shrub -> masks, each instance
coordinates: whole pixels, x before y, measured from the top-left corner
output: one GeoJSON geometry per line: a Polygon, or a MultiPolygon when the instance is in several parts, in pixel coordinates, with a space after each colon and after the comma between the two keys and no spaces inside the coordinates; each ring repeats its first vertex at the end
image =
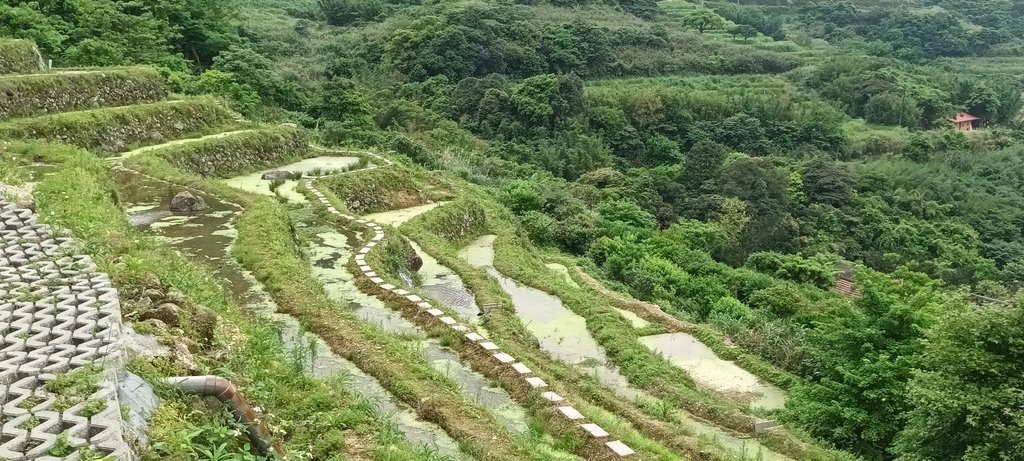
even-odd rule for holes
{"type": "Polygon", "coordinates": [[[751,317],[752,313],[750,309],[740,301],[732,297],[723,297],[712,304],[711,313],[722,318],[741,320],[751,317]]]}
{"type": "Polygon", "coordinates": [[[838,257],[826,254],[818,254],[810,258],[805,258],[798,255],[790,255],[773,252],[761,252],[750,255],[745,263],[746,267],[781,278],[800,283],[808,283],[824,289],[829,289],[834,285],[837,272],[836,266],[838,262],[838,257]]]}
{"type": "Polygon", "coordinates": [[[12,74],[38,72],[41,70],[41,57],[35,45],[31,42],[26,40],[4,39],[0,39],[0,74],[12,74]]]}
{"type": "Polygon", "coordinates": [[[524,229],[531,240],[540,245],[548,245],[552,244],[554,236],[554,229],[556,222],[554,219],[538,211],[529,211],[521,216],[520,220],[520,224],[524,229]]]}
{"type": "Polygon", "coordinates": [[[500,202],[514,212],[521,213],[532,211],[539,210],[544,206],[545,200],[537,190],[533,182],[526,180],[513,180],[506,184],[502,189],[499,195],[500,202]]]}
{"type": "Polygon", "coordinates": [[[789,286],[780,284],[753,293],[748,301],[751,307],[764,311],[776,318],[788,318],[803,310],[808,301],[795,289],[789,286]]]}
{"type": "Polygon", "coordinates": [[[233,113],[212,98],[205,97],[174,101],[165,101],[141,105],[58,114],[16,120],[0,123],[0,137],[24,139],[37,139],[72,145],[96,151],[113,154],[127,150],[133,147],[162,142],[166,139],[200,135],[236,123],[233,113]]]}
{"type": "Polygon", "coordinates": [[[131,68],[67,74],[41,74],[0,79],[0,119],[31,116],[105,107],[123,106],[160,100],[167,96],[162,78],[156,70],[145,68],[131,68]]]}

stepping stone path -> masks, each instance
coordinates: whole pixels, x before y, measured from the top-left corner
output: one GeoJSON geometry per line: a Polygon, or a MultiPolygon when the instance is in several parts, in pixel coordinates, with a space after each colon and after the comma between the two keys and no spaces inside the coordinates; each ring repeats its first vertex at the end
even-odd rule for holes
{"type": "Polygon", "coordinates": [[[74,255],[75,246],[69,238],[57,237],[50,226],[37,223],[37,215],[0,199],[0,394],[2,429],[0,433],[0,460],[79,460],[78,449],[84,447],[117,460],[135,458],[123,438],[121,412],[117,391],[116,374],[123,371],[123,358],[118,343],[122,329],[119,297],[107,274],[99,272],[89,256],[74,255]],[[102,374],[92,395],[80,395],[77,404],[58,412],[58,396],[44,389],[45,384],[63,374],[89,366],[101,366],[102,374]],[[70,452],[67,457],[50,456],[48,452],[58,444],[70,452]]]}
{"type": "MultiPolygon", "coordinates": [[[[533,375],[532,370],[525,364],[518,361],[508,353],[501,352],[499,346],[486,340],[469,326],[459,323],[416,295],[387,283],[377,275],[377,271],[365,262],[365,255],[385,237],[383,228],[375,223],[342,213],[332,206],[326,196],[315,187],[313,179],[305,179],[305,186],[319,203],[331,213],[368,228],[373,234],[370,242],[360,249],[355,257],[356,263],[364,276],[383,290],[405,298],[433,317],[438,318],[448,327],[462,334],[464,340],[478,345],[502,364],[514,370],[526,383],[554,406],[562,416],[568,419],[591,437],[603,441],[609,437],[608,433],[597,424],[586,423],[584,415],[570,405],[564,397],[548,390],[549,385],[539,377],[533,375]]],[[[625,458],[635,454],[634,450],[619,440],[603,442],[613,458],[625,458]]],[[[377,156],[387,166],[393,165],[392,161],[377,156]]]]}

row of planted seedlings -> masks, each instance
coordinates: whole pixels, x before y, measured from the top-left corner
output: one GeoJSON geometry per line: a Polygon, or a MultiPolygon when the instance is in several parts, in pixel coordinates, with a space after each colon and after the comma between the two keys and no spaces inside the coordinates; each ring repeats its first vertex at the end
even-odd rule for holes
{"type": "Polygon", "coordinates": [[[189,260],[170,247],[130,226],[116,196],[117,187],[110,165],[92,153],[67,146],[29,143],[5,144],[1,162],[23,167],[41,161],[58,166],[55,172],[42,179],[34,191],[41,220],[71,230],[100,268],[109,274],[122,299],[126,321],[139,332],[155,336],[159,345],[177,350],[173,357],[132,357],[127,368],[147,380],[161,399],[149,421],[149,444],[138,448],[142,460],[182,460],[235,456],[241,459],[251,455],[243,430],[217,402],[180,394],[162,384],[163,377],[193,374],[216,374],[230,378],[253,405],[263,409],[259,418],[271,429],[291,460],[332,460],[355,459],[428,461],[434,454],[418,452],[364,399],[352,393],[343,380],[318,380],[306,374],[301,361],[284,346],[275,327],[267,322],[253,322],[207,267],[189,260]],[[171,329],[165,323],[148,320],[140,300],[157,292],[173,298],[180,309],[180,324],[171,329]]]}
{"type": "MultiPolygon", "coordinates": [[[[702,441],[695,441],[689,429],[681,428],[673,414],[676,407],[745,437],[754,437],[757,417],[745,413],[740,406],[721,396],[697,387],[687,374],[638,342],[637,333],[606,299],[590,291],[564,283],[560,277],[546,276],[550,273],[531,249],[531,245],[516,233],[509,213],[474,185],[461,183],[462,200],[447,207],[479,207],[487,217],[486,225],[468,232],[449,232],[451,217],[442,217],[446,211],[441,207],[404,225],[402,229],[426,250],[458,273],[478,297],[497,303],[498,307],[488,316],[485,324],[496,337],[508,339],[507,344],[518,349],[517,355],[532,354],[537,361],[544,361],[545,355],[530,343],[536,342],[525,329],[501,286],[484,271],[470,266],[456,256],[460,246],[485,233],[497,234],[495,266],[506,275],[557,296],[572,310],[586,319],[588,328],[633,385],[658,398],[637,403],[625,401],[595,380],[553,360],[546,360],[560,381],[576,385],[575,392],[626,419],[646,433],[675,449],[704,457],[715,450],[702,441]]],[[[758,434],[759,441],[773,450],[795,459],[822,460],[839,458],[846,455],[821,448],[802,436],[779,430],[758,434]]],[[[451,215],[463,216],[473,214],[460,209],[451,215]]],[[[720,458],[730,458],[729,454],[719,453],[720,458]]]]}
{"type": "MultiPolygon", "coordinates": [[[[310,265],[295,234],[288,206],[273,198],[240,191],[213,179],[238,174],[238,170],[206,171],[206,178],[170,164],[170,160],[185,166],[196,162],[183,159],[180,153],[187,150],[198,156],[212,155],[217,151],[204,149],[201,143],[193,143],[186,149],[173,148],[169,151],[155,151],[127,159],[125,166],[174,183],[189,186],[243,205],[237,226],[238,235],[231,254],[260,281],[281,312],[295,317],[310,332],[322,339],[334,353],[350,361],[377,381],[396,398],[414,409],[421,419],[438,425],[458,442],[462,451],[478,459],[492,460],[533,459],[564,459],[564,455],[552,454],[551,442],[534,434],[513,436],[444,374],[430,366],[410,341],[383,331],[377,326],[360,319],[343,303],[332,299],[311,272],[310,265]]],[[[553,441],[553,445],[567,445],[571,442],[553,441]]]]}
{"type": "Polygon", "coordinates": [[[442,304],[431,302],[396,285],[398,277],[384,272],[380,252],[387,251],[386,247],[405,248],[400,236],[385,240],[385,228],[379,224],[359,218],[339,209],[340,203],[335,194],[310,180],[305,184],[312,199],[326,218],[342,226],[351,226],[369,233],[371,237],[348,264],[349,270],[356,274],[361,289],[379,297],[410,320],[423,327],[433,335],[441,337],[444,343],[456,349],[462,357],[476,369],[496,381],[546,425],[547,430],[569,440],[571,448],[586,459],[624,459],[634,457],[652,459],[679,459],[674,453],[630,430],[623,430],[622,440],[616,439],[602,426],[603,422],[588,418],[590,408],[571,403],[561,384],[546,381],[543,374],[533,371],[532,365],[520,360],[474,330],[472,326],[455,318],[456,314],[442,304]]]}

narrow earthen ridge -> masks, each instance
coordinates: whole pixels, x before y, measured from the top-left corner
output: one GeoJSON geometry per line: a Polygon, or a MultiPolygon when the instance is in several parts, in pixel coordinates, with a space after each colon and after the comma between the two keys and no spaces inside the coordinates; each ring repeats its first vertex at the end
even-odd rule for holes
{"type": "MultiPolygon", "coordinates": [[[[554,392],[547,390],[548,384],[534,374],[528,366],[507,353],[502,352],[496,344],[487,340],[468,326],[457,321],[418,296],[386,282],[376,272],[365,260],[367,254],[385,239],[384,229],[379,224],[342,213],[329,203],[325,195],[315,187],[313,179],[305,179],[305,186],[328,211],[333,214],[366,227],[373,232],[373,237],[357,253],[354,258],[360,271],[382,290],[403,297],[409,301],[417,304],[420,309],[438,320],[452,330],[459,333],[463,340],[479,347],[483,352],[492,356],[498,362],[514,371],[536,392],[553,406],[557,408],[558,413],[572,424],[577,425],[591,437],[595,439],[609,439],[603,443],[613,457],[624,458],[632,455],[636,452],[620,440],[610,440],[609,433],[596,424],[586,422],[586,418],[563,397],[554,392]]],[[[389,160],[378,157],[388,166],[394,164],[389,160]]]]}
{"type": "Polygon", "coordinates": [[[75,255],[75,246],[69,238],[58,237],[50,226],[37,223],[37,215],[0,199],[0,401],[3,421],[0,442],[0,459],[15,461],[79,459],[79,450],[85,448],[115,460],[135,459],[123,437],[121,413],[117,393],[117,374],[123,372],[124,360],[118,342],[122,332],[121,314],[118,294],[107,274],[98,272],[90,256],[75,255]],[[98,376],[96,386],[88,393],[75,394],[65,389],[47,389],[45,385],[70,372],[93,374],[92,366],[98,376]]]}

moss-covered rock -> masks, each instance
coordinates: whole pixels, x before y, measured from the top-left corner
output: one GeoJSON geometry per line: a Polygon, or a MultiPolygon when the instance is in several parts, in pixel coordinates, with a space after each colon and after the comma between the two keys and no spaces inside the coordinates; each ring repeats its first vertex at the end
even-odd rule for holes
{"type": "Polygon", "coordinates": [[[35,44],[27,40],[9,39],[0,39],[0,74],[13,74],[39,72],[40,70],[41,58],[35,44]]]}
{"type": "Polygon", "coordinates": [[[282,126],[238,133],[228,136],[172,146],[154,151],[173,165],[184,170],[207,177],[229,177],[269,168],[300,159],[309,152],[308,140],[304,132],[292,126],[282,126]]]}
{"type": "Polygon", "coordinates": [[[159,72],[149,68],[127,68],[75,73],[51,73],[9,77],[0,79],[0,119],[24,117],[106,107],[123,106],[160,100],[166,97],[167,93],[159,72]]]}
{"type": "Polygon", "coordinates": [[[236,115],[215,99],[208,97],[160,102],[131,106],[63,113],[8,121],[0,124],[0,138],[35,139],[73,145],[100,152],[112,154],[143,146],[162,143],[169,139],[196,136],[220,131],[237,124],[236,115]]]}

